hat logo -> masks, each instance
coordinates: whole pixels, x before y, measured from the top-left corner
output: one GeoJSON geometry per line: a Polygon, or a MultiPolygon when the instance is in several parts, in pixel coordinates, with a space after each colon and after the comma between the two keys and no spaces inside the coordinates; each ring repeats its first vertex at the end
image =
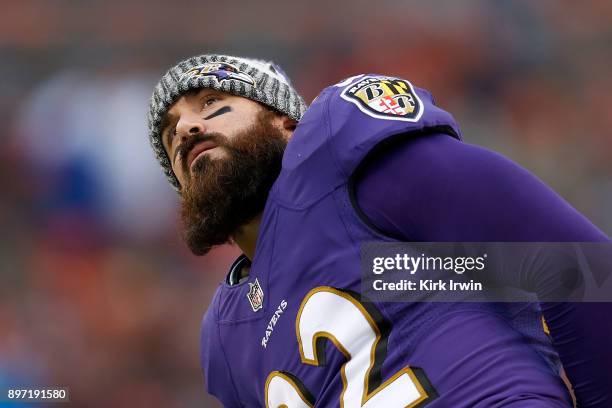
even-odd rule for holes
{"type": "Polygon", "coordinates": [[[181,82],[192,78],[213,77],[220,83],[226,80],[235,80],[243,82],[250,85],[255,86],[255,81],[251,76],[241,71],[233,65],[227,63],[216,62],[212,63],[208,63],[194,67],[185,72],[181,77],[181,82]]]}
{"type": "Polygon", "coordinates": [[[262,289],[260,284],[256,278],[254,283],[249,283],[249,291],[246,295],[253,310],[255,312],[263,308],[264,293],[262,289]]]}

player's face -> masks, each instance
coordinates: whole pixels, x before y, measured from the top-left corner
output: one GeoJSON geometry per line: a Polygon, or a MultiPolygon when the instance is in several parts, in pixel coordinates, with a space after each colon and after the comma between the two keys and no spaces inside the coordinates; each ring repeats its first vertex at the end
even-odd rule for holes
{"type": "Polygon", "coordinates": [[[203,89],[181,97],[170,109],[162,133],[164,146],[172,164],[173,169],[181,185],[182,201],[181,216],[184,228],[184,237],[192,252],[203,256],[212,246],[226,243],[237,230],[262,212],[269,192],[280,171],[284,149],[294,124],[291,120],[267,109],[254,101],[209,89],[203,89]]]}
{"type": "MultiPolygon", "coordinates": [[[[245,98],[210,89],[200,89],[186,94],[171,106],[162,124],[162,139],[164,147],[172,164],[172,168],[181,186],[185,186],[193,167],[202,157],[206,156],[212,159],[227,157],[227,153],[212,135],[219,134],[231,141],[238,133],[255,124],[257,116],[264,108],[256,102],[245,98]]],[[[270,118],[275,126],[280,127],[287,138],[292,133],[283,127],[284,118],[278,114],[270,118]]]]}

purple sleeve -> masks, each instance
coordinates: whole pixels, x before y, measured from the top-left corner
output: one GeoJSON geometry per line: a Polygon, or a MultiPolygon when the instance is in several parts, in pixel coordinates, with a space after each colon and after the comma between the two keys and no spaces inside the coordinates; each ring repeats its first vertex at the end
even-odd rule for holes
{"type": "MultiPolygon", "coordinates": [[[[559,196],[526,170],[500,155],[480,147],[461,142],[447,135],[439,134],[420,137],[401,142],[370,160],[360,171],[355,179],[355,189],[357,204],[369,221],[384,232],[407,241],[434,242],[607,242],[609,238],[559,196]]],[[[580,407],[612,407],[612,325],[609,319],[612,314],[612,303],[541,303],[541,308],[553,338],[553,342],[575,391],[580,407]]]]}

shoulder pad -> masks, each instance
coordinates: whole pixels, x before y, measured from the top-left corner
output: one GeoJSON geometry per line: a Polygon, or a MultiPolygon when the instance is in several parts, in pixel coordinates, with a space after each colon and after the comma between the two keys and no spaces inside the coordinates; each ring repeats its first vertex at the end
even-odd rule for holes
{"type": "Polygon", "coordinates": [[[461,140],[459,128],[452,115],[436,106],[434,99],[429,91],[416,87],[406,79],[375,74],[367,74],[353,77],[334,85],[335,91],[329,102],[329,110],[334,113],[331,117],[330,132],[333,136],[330,140],[337,157],[338,164],[345,175],[350,176],[361,161],[377,144],[391,137],[402,135],[409,137],[414,134],[426,132],[435,133],[447,133],[461,140]]]}
{"type": "Polygon", "coordinates": [[[436,106],[432,96],[428,91],[414,86],[405,79],[375,74],[363,74],[348,78],[323,90],[313,102],[303,117],[287,147],[283,160],[283,169],[275,190],[284,190],[285,201],[304,204],[314,201],[348,180],[359,164],[376,145],[392,137],[400,135],[407,137],[425,132],[449,134],[460,139],[460,131],[452,115],[436,106]]]}

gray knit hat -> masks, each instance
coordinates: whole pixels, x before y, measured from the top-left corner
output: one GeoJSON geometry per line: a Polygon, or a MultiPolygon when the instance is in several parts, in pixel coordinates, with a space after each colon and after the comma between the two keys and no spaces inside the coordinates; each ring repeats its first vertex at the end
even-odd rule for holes
{"type": "Polygon", "coordinates": [[[296,120],[300,120],[307,108],[303,99],[293,87],[285,73],[275,63],[258,60],[231,56],[210,54],[188,58],[169,69],[156,86],[150,101],[148,120],[149,136],[151,145],[164,172],[175,189],[180,190],[180,185],[173,171],[168,157],[162,144],[160,126],[163,118],[172,104],[178,100],[184,93],[192,89],[211,88],[260,102],[296,120]]]}

